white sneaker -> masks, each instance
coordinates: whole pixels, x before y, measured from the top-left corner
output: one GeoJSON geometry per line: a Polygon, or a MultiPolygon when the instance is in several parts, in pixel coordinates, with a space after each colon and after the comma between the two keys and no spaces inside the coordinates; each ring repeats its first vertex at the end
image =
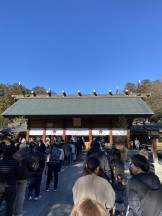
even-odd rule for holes
{"type": "Polygon", "coordinates": [[[30,201],[34,198],[31,196],[29,196],[28,199],[30,201]]]}
{"type": "Polygon", "coordinates": [[[42,198],[40,197],[42,196],[37,196],[39,197],[35,197],[34,200],[36,201],[42,198]]]}
{"type": "Polygon", "coordinates": [[[22,216],[26,215],[27,211],[24,210],[22,213],[22,214],[18,215],[16,214],[17,215],[13,214],[12,216],[22,216]]]}

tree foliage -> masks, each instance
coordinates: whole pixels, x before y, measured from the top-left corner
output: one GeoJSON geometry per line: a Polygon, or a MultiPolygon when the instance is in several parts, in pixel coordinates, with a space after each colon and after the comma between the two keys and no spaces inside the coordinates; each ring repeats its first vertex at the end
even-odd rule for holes
{"type": "MultiPolygon", "coordinates": [[[[155,114],[151,119],[151,120],[155,122],[159,122],[162,118],[162,81],[160,80],[156,80],[151,82],[150,80],[146,79],[142,81],[138,87],[137,92],[138,93],[150,93],[152,94],[148,97],[146,99],[147,104],[148,104],[155,114]]],[[[128,87],[129,87],[128,83],[127,82],[125,89],[128,87]]]]}
{"type": "Polygon", "coordinates": [[[126,82],[126,85],[124,89],[125,90],[129,90],[129,92],[134,93],[138,92],[137,91],[137,87],[136,84],[128,82],[127,84],[126,82]]]}
{"type": "Polygon", "coordinates": [[[34,87],[33,86],[32,91],[33,91],[37,94],[46,94],[46,91],[44,87],[38,85],[34,87]]]}
{"type": "MultiPolygon", "coordinates": [[[[14,83],[12,84],[0,84],[0,113],[1,113],[9,107],[15,102],[14,97],[11,96],[14,95],[21,95],[19,94],[26,96],[24,95],[29,95],[31,92],[31,90],[34,91],[38,94],[45,94],[47,93],[44,87],[38,86],[38,85],[34,87],[31,89],[29,89],[24,86],[23,86],[19,83],[14,83]]],[[[7,127],[9,122],[11,122],[10,120],[5,118],[1,116],[0,117],[0,129],[7,127]]]]}

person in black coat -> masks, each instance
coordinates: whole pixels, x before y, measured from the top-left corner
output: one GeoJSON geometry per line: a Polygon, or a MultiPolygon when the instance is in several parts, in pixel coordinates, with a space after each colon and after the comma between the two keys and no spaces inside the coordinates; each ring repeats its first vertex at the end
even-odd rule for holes
{"type": "Polygon", "coordinates": [[[5,196],[6,204],[6,216],[12,216],[13,214],[13,205],[15,200],[16,194],[16,180],[18,176],[18,174],[19,164],[17,160],[12,158],[13,151],[11,147],[9,147],[5,149],[3,153],[3,157],[0,161],[0,204],[1,204],[5,196]]]}
{"type": "Polygon", "coordinates": [[[30,153],[29,157],[31,162],[31,166],[29,170],[30,172],[29,182],[28,189],[28,199],[31,200],[33,199],[37,201],[38,200],[41,198],[40,193],[40,188],[42,179],[42,175],[45,165],[45,157],[42,153],[38,151],[38,146],[34,146],[31,153],[30,153]],[[35,193],[35,197],[33,197],[33,193],[35,193]]]}
{"type": "Polygon", "coordinates": [[[46,146],[40,138],[37,138],[36,142],[37,150],[43,154],[45,154],[46,150],[46,146]]]}
{"type": "Polygon", "coordinates": [[[112,182],[112,175],[111,168],[109,163],[108,158],[104,151],[103,152],[100,148],[100,144],[98,142],[94,142],[92,148],[88,150],[86,157],[85,163],[88,159],[88,158],[93,157],[95,157],[99,159],[100,161],[100,165],[103,171],[105,176],[109,181],[111,184],[112,182]]]}
{"type": "Polygon", "coordinates": [[[113,175],[113,180],[116,179],[118,174],[121,174],[123,177],[124,179],[124,171],[125,167],[124,166],[124,162],[121,158],[121,153],[119,149],[115,149],[113,154],[113,158],[111,159],[110,164],[112,169],[113,175]]]}

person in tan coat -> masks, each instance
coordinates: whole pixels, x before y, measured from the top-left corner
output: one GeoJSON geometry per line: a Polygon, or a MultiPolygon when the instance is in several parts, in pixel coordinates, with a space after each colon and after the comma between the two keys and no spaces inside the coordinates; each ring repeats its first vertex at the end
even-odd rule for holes
{"type": "Polygon", "coordinates": [[[91,157],[87,160],[86,167],[88,175],[80,177],[75,183],[72,190],[73,194],[73,200],[75,205],[81,202],[83,199],[88,198],[98,201],[108,212],[114,207],[115,197],[115,193],[112,187],[109,182],[105,179],[98,176],[97,175],[100,165],[100,160],[95,157],[91,157]]]}

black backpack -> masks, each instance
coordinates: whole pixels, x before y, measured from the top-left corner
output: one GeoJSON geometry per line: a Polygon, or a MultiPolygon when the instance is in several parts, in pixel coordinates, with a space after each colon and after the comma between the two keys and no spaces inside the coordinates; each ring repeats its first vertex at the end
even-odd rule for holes
{"type": "Polygon", "coordinates": [[[60,162],[60,158],[61,152],[58,148],[56,151],[52,151],[50,155],[49,165],[50,164],[59,164],[60,162]]]}
{"type": "Polygon", "coordinates": [[[34,171],[33,172],[40,170],[38,171],[42,171],[40,169],[40,158],[39,158],[35,156],[31,156],[30,160],[31,158],[31,162],[30,171],[34,171]]]}

